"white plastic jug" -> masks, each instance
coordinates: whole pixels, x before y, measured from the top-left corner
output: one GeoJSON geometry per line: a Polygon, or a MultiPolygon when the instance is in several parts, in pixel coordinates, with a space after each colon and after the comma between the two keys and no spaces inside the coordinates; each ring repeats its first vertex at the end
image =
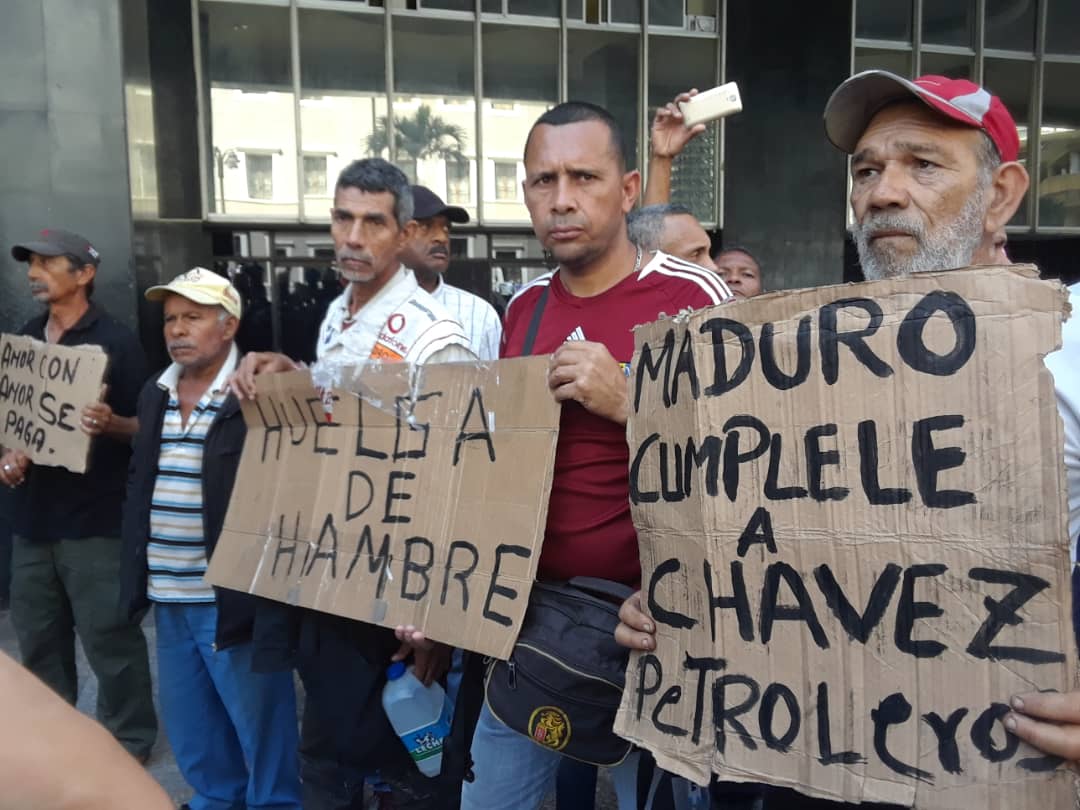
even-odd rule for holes
{"type": "Polygon", "coordinates": [[[394,662],[387,670],[387,681],[382,692],[382,705],[391,724],[422,773],[430,778],[440,773],[444,737],[449,735],[451,723],[451,708],[442,688],[437,682],[426,688],[403,662],[394,662]]]}

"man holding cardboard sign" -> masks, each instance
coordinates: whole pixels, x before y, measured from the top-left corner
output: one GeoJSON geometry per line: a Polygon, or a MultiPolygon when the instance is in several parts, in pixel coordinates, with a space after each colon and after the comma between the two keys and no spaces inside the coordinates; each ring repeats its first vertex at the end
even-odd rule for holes
{"type": "MultiPolygon", "coordinates": [[[[536,280],[510,301],[502,350],[503,357],[551,353],[546,384],[562,409],[544,544],[537,574],[541,580],[564,581],[579,576],[598,577],[633,586],[640,576],[634,527],[630,519],[626,476],[627,450],[624,425],[629,411],[627,382],[633,325],[656,318],[660,312],[704,307],[730,299],[730,292],[716,274],[664,254],[648,255],[628,240],[625,218],[640,192],[640,174],[627,170],[622,135],[608,111],[590,104],[570,101],[547,112],[534,123],[525,146],[525,198],[537,236],[559,263],[559,269],[536,280]]],[[[565,710],[573,696],[562,694],[563,705],[537,710],[530,737],[511,729],[485,704],[480,715],[472,747],[476,780],[462,787],[462,809],[537,808],[554,779],[563,747],[573,736],[565,710]]],[[[632,759],[612,768],[621,807],[634,807],[636,781],[632,759]]]]}
{"type": "MultiPolygon", "coordinates": [[[[391,631],[335,615],[266,601],[257,610],[255,627],[256,667],[268,668],[296,667],[307,691],[300,745],[304,808],[330,810],[360,805],[365,782],[378,775],[388,787],[398,807],[431,807],[438,801],[436,780],[422,777],[393,733],[379,699],[390,659],[407,655],[391,631]]],[[[330,220],[338,271],[348,284],[341,296],[332,303],[320,329],[315,375],[325,389],[354,386],[359,391],[362,371],[367,361],[450,362],[476,359],[461,325],[431,296],[420,287],[414,275],[402,265],[398,255],[415,230],[412,191],[403,172],[380,158],[352,162],[339,176],[330,220]]],[[[260,376],[266,389],[275,384],[267,375],[294,369],[296,364],[281,354],[248,354],[229,383],[240,399],[256,397],[260,376]]],[[[417,650],[416,669],[421,678],[440,677],[449,665],[450,649],[417,650]]],[[[337,426],[331,411],[315,405],[319,417],[310,433],[317,447],[324,438],[318,430],[337,426]]],[[[388,512],[411,495],[395,489],[401,478],[391,475],[385,502],[388,512]]],[[[348,480],[350,496],[365,491],[348,480]]],[[[288,414],[293,424],[307,416],[288,414]]],[[[361,456],[361,442],[352,451],[361,456]]]]}
{"type": "MultiPolygon", "coordinates": [[[[698,748],[700,714],[694,714],[693,733],[678,740],[681,694],[661,689],[659,653],[638,659],[650,673],[624,701],[621,729],[641,740],[643,715],[667,737],[666,764],[681,770],[699,755],[722,775],[764,775],[820,796],[866,797],[927,806],[1021,806],[1021,795],[1041,807],[1072,805],[1066,782],[1049,774],[1061,760],[1030,756],[1008,732],[1044,743],[1030,721],[1010,711],[995,683],[1015,674],[1010,687],[1072,683],[1073,639],[1062,620],[1059,519],[1065,484],[1059,470],[1046,471],[1037,452],[1011,456],[962,434],[965,408],[976,424],[1008,426],[1017,448],[1061,441],[1045,395],[1049,382],[1037,353],[1054,339],[1062,305],[1060,293],[1027,278],[999,273],[936,278],[881,290],[877,301],[814,290],[788,309],[780,299],[758,302],[744,324],[731,319],[723,328],[736,333],[761,327],[761,373],[780,392],[805,384],[814,362],[804,368],[805,350],[776,342],[788,319],[818,303],[820,310],[797,323],[810,339],[817,321],[825,386],[801,406],[815,415],[823,407],[837,424],[812,426],[805,435],[806,469],[801,483],[775,432],[764,443],[770,471],[759,481],[738,468],[758,456],[749,446],[725,455],[722,489],[737,505],[741,486],[765,485],[758,509],[733,548],[729,578],[708,561],[695,589],[707,591],[713,640],[741,637],[736,650],[726,646],[727,661],[687,657],[686,666],[720,684],[713,691],[717,755],[698,748]],[[887,399],[874,399],[890,416],[858,423],[858,451],[845,432],[859,420],[831,400],[834,384],[861,364],[876,377],[897,375],[887,399]],[[754,659],[785,621],[806,622],[805,644],[797,655],[818,683],[816,694],[776,659],[777,677],[766,684],[740,672],[762,674],[754,659]],[[833,556],[800,578],[822,541],[812,507],[797,507],[803,497],[827,504],[850,497],[870,503],[857,519],[835,507],[833,556]],[[844,336],[836,312],[860,301],[873,322],[852,345],[855,367],[834,363],[832,336],[844,336]],[[1003,374],[1011,374],[1017,391],[1030,391],[1029,407],[989,407],[980,391],[1003,374]],[[860,573],[841,573],[849,539],[868,532],[863,553],[873,587],[868,600],[858,598],[860,573]],[[896,419],[906,408],[915,414],[926,403],[958,409],[956,414],[918,419],[909,426],[912,457],[900,454],[896,419]],[[861,467],[862,489],[822,486],[822,465],[838,465],[829,478],[850,481],[844,462],[861,467]],[[741,614],[738,605],[759,574],[764,577],[760,615],[741,614]],[[797,777],[775,752],[809,753],[815,732],[818,754],[797,777]],[[964,372],[994,361],[996,345],[1017,346],[1017,355],[998,372],[964,372]],[[1029,315],[1023,333],[1005,337],[999,314],[1012,308],[1029,315]],[[920,360],[915,349],[946,321],[955,327],[951,336],[920,360]],[[1022,531],[1039,542],[1017,545],[1010,502],[1036,520],[1022,531]],[[898,357],[880,357],[882,342],[860,342],[879,330],[896,332],[898,357]],[[978,535],[966,552],[956,516],[966,512],[978,535]],[[928,688],[880,694],[918,672],[928,688]],[[871,658],[850,657],[844,634],[876,651],[871,658]],[[872,746],[860,726],[849,719],[864,708],[874,729],[872,746]],[[843,667],[815,665],[815,648],[823,645],[843,667]],[[884,544],[912,565],[881,564],[884,544]],[[775,364],[788,351],[799,358],[795,375],[775,364]],[[876,515],[894,509],[893,529],[882,532],[876,515]],[[727,626],[722,607],[740,612],[739,628],[727,626]],[[885,470],[919,486],[885,485],[885,470]],[[935,669],[947,660],[962,689],[935,669]],[[894,593],[901,594],[894,622],[885,617],[894,593]],[[933,522],[922,536],[936,542],[924,548],[917,528],[929,517],[933,522]],[[800,555],[784,568],[784,542],[800,555]],[[935,391],[931,378],[942,375],[955,381],[935,391]],[[1005,644],[1005,627],[1028,627],[1005,644]],[[960,578],[944,587],[931,585],[937,577],[960,578]],[[1009,487],[999,491],[1000,471],[1008,471],[1009,487]],[[895,630],[887,640],[877,625],[883,621],[895,630]],[[1026,415],[1023,428],[1013,424],[1016,411],[1026,415]],[[936,458],[933,477],[922,465],[936,458]],[[952,433],[919,437],[927,429],[952,433]]],[[[996,236],[1016,210],[1028,185],[1014,122],[999,100],[970,82],[930,76],[911,81],[881,71],[867,71],[841,84],[825,109],[826,133],[837,146],[852,154],[854,233],[866,277],[880,280],[996,260],[996,236]]],[[[648,589],[624,603],[617,639],[636,650],[669,649],[672,632],[690,635],[699,618],[672,600],[664,578],[700,576],[701,567],[675,560],[655,567],[648,589]]],[[[743,399],[755,362],[727,377],[726,402],[737,414],[758,406],[757,415],[734,417],[723,427],[726,434],[754,427],[769,407],[743,399]]],[[[1035,696],[1011,707],[1069,722],[1071,697],[1035,696]]],[[[839,806],[777,788],[762,789],[764,808],[839,806]]],[[[690,461],[662,500],[674,502],[709,484],[689,481],[690,461]]],[[[1069,754],[1067,726],[1056,728],[1052,753],[1069,754]]],[[[631,485],[640,504],[653,496],[648,476],[631,485]]],[[[700,466],[710,455],[700,436],[688,452],[700,466]]],[[[707,512],[723,509],[708,493],[694,493],[707,512]]],[[[802,418],[773,411],[773,427],[802,418]]],[[[860,397],[877,398],[873,383],[865,382],[860,397]]],[[[679,375],[662,404],[673,404],[679,375]]]]}
{"type": "Polygon", "coordinates": [[[22,451],[8,451],[0,461],[0,481],[16,489],[11,608],[23,664],[73,705],[77,696],[74,638],[76,628],[100,685],[98,718],[132,754],[146,760],[157,736],[146,644],[139,624],[120,615],[117,590],[120,562],[120,514],[129,457],[129,441],[136,428],[135,402],[145,376],[145,359],[134,333],[93,303],[91,297],[100,256],[87,239],[55,228],[11,249],[15,261],[27,263],[31,295],[48,310],[27,322],[20,334],[61,346],[100,345],[110,358],[102,401],[82,409],[77,427],[93,438],[86,475],[30,461],[22,451]]]}

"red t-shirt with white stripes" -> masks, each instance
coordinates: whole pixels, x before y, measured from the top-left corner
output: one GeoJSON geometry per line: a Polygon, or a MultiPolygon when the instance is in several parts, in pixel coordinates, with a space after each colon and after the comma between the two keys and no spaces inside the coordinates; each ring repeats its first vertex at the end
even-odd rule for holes
{"type": "MultiPolygon", "coordinates": [[[[630,512],[628,477],[629,454],[624,427],[591,413],[575,401],[563,404],[544,544],[539,563],[540,579],[563,580],[576,576],[595,576],[636,586],[640,579],[637,539],[630,512]]],[[[560,281],[558,271],[541,276],[519,292],[509,303],[505,320],[501,357],[520,356],[533,313],[543,289],[549,290],[531,353],[550,354],[567,340],[586,340],[603,343],[628,373],[634,347],[632,327],[655,320],[663,313],[673,315],[685,309],[698,309],[726,301],[732,295],[718,275],[690,263],[658,252],[650,263],[598,296],[583,298],[570,294],[560,281]]]]}

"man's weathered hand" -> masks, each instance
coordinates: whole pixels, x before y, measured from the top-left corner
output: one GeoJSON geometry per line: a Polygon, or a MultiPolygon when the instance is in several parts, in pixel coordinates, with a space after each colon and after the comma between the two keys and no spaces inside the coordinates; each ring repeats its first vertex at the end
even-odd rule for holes
{"type": "Polygon", "coordinates": [[[649,617],[642,611],[640,600],[641,594],[639,590],[627,598],[621,606],[619,612],[620,622],[615,631],[615,638],[618,644],[631,649],[648,651],[655,649],[655,625],[649,617]]]}
{"type": "Polygon", "coordinates": [[[278,373],[295,370],[302,367],[284,355],[270,352],[250,352],[243,357],[237,368],[228,378],[227,385],[239,399],[255,399],[257,392],[256,377],[261,374],[278,373]]]}
{"type": "Polygon", "coordinates": [[[651,126],[650,145],[651,157],[673,159],[679,155],[690,141],[706,130],[706,124],[700,123],[689,128],[685,126],[683,115],[677,103],[687,101],[698,93],[696,88],[678,95],[673,101],[657,109],[651,126]]]}
{"type": "Polygon", "coordinates": [[[570,400],[576,401],[589,411],[619,424],[626,424],[629,411],[627,378],[619,364],[603,344],[589,341],[567,341],[555,351],[549,364],[548,384],[558,402],[570,400]]]}
{"type": "Polygon", "coordinates": [[[1031,693],[1014,696],[1010,702],[1013,711],[1005,717],[1005,727],[1012,733],[1048,754],[1059,756],[1071,761],[1080,760],[1080,690],[1064,693],[1031,693]]]}
{"type": "Polygon", "coordinates": [[[395,634],[401,645],[397,652],[392,656],[391,661],[404,661],[411,653],[414,657],[414,675],[427,686],[439,679],[448,671],[451,663],[452,650],[450,646],[427,639],[423,631],[411,625],[395,627],[395,634]]]}
{"type": "Polygon", "coordinates": [[[16,488],[25,482],[25,477],[31,463],[30,459],[23,450],[13,449],[4,453],[0,460],[0,483],[12,488],[16,488]]]}
{"type": "Polygon", "coordinates": [[[89,404],[84,407],[81,414],[80,425],[82,431],[88,436],[97,437],[109,431],[112,425],[113,415],[112,408],[103,400],[89,404]]]}

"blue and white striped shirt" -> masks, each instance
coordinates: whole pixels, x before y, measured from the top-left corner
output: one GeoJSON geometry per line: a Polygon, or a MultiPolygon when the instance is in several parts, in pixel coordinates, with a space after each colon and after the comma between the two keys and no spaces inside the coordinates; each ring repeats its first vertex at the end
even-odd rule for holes
{"type": "Polygon", "coordinates": [[[215,601],[214,590],[202,579],[208,565],[204,535],[202,475],[204,440],[226,397],[225,387],[228,376],[237,365],[239,354],[234,343],[226,361],[211,385],[192,411],[185,425],[182,420],[177,389],[181,367],[174,362],[157,380],[158,386],[169,393],[160,436],[161,446],[150,511],[150,534],[147,553],[148,573],[147,597],[156,602],[205,603],[215,601]]]}

